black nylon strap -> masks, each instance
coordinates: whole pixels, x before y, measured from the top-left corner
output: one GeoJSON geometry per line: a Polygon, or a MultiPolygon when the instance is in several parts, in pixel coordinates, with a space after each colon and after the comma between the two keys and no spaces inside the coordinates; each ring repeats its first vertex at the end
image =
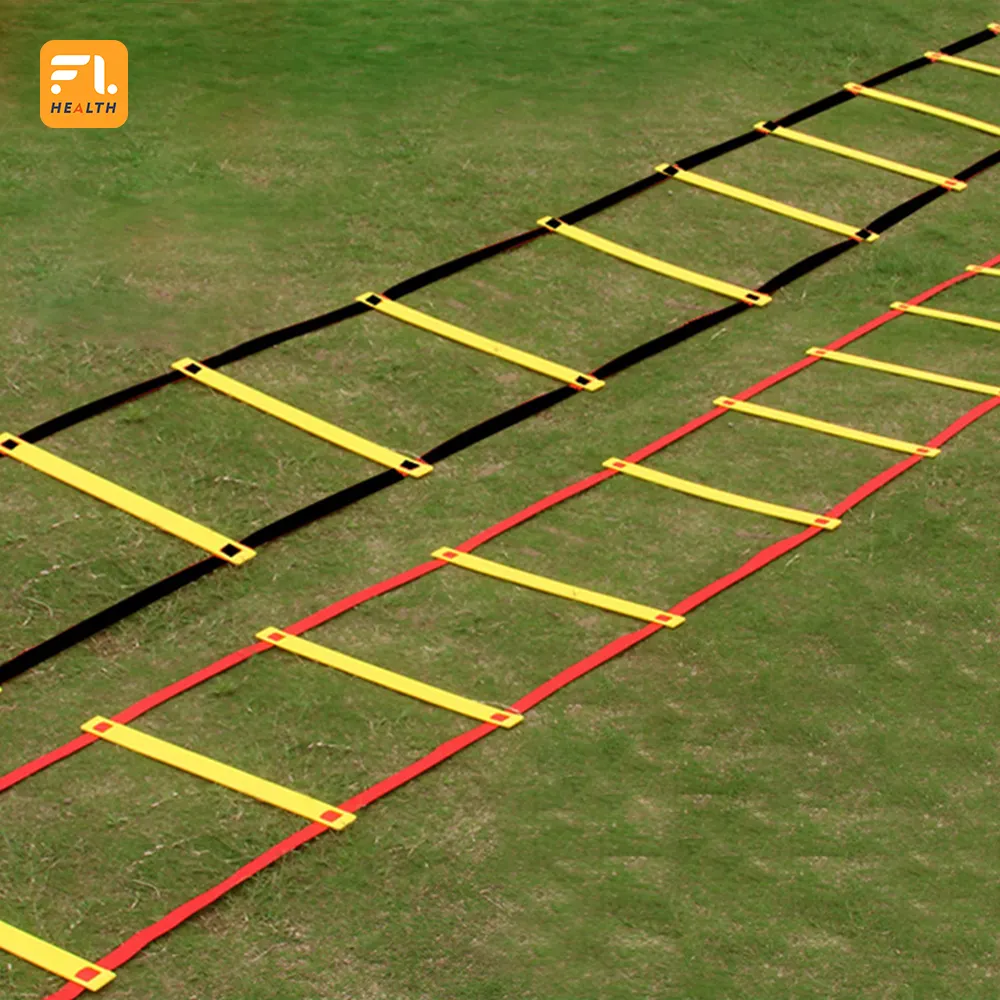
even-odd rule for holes
{"type": "Polygon", "coordinates": [[[155,391],[184,377],[181,373],[173,370],[120,390],[103,397],[89,402],[48,420],[20,434],[24,440],[34,443],[148,393],[155,391]]]}
{"type": "Polygon", "coordinates": [[[884,213],[868,224],[867,228],[873,232],[881,234],[936,200],[951,193],[946,188],[938,186],[922,192],[884,213]]]}
{"type": "Polygon", "coordinates": [[[677,160],[675,164],[683,169],[691,170],[700,165],[767,137],[754,129],[723,142],[715,145],[705,150],[677,160]]]}
{"type": "Polygon", "coordinates": [[[966,181],[1000,163],[1000,150],[997,150],[978,161],[955,174],[955,179],[966,181]]]}
{"type": "MultiPolygon", "coordinates": [[[[16,656],[0,666],[0,685],[227,564],[210,556],[118,602],[16,656]]],[[[405,477],[394,470],[386,470],[266,525],[243,539],[243,543],[257,548],[402,481],[405,477]]],[[[577,391],[567,386],[554,389],[479,423],[429,450],[422,458],[433,463],[457,453],[574,396],[577,391]]],[[[740,301],[691,320],[599,366],[592,374],[605,379],[730,319],[750,308],[740,301]]],[[[257,337],[205,360],[215,368],[367,311],[362,303],[353,303],[333,311],[257,337]]],[[[34,442],[183,377],[179,372],[170,371],[55,417],[20,436],[34,442]]],[[[516,248],[549,233],[544,227],[522,233],[434,267],[387,289],[388,297],[398,298],[491,257],[516,248]]],[[[759,286],[759,291],[771,294],[861,244],[847,239],[799,261],[759,286]]],[[[667,179],[655,173],[560,217],[567,222],[583,219],[667,179]]],[[[949,192],[938,186],[924,192],[880,216],[865,228],[880,233],[949,192]]],[[[676,162],[689,168],[765,137],[754,130],[676,162]]],[[[846,90],[776,121],[787,125],[853,98],[846,90]]],[[[964,181],[1000,163],[1000,149],[954,175],[964,181]]],[[[997,37],[987,30],[952,44],[941,51],[957,52],[997,37]]],[[[906,72],[929,63],[927,59],[908,62],[906,72]]],[[[865,85],[892,77],[882,74],[865,85]]]]}
{"type": "Polygon", "coordinates": [[[574,224],[598,213],[663,182],[665,178],[661,174],[653,173],[616,191],[602,197],[585,205],[562,214],[558,217],[565,223],[574,224]]]}
{"type": "Polygon", "coordinates": [[[940,48],[940,51],[946,54],[955,55],[968,49],[995,39],[997,36],[994,32],[988,29],[987,28],[940,48]]]}

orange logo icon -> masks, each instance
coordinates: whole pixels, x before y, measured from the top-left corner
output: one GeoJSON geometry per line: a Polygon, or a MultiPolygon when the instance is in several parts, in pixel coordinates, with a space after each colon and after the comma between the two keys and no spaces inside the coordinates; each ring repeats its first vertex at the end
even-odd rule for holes
{"type": "Polygon", "coordinates": [[[40,50],[40,116],[43,123],[51,128],[118,128],[128,118],[128,54],[126,46],[115,40],[50,40],[40,50]]]}

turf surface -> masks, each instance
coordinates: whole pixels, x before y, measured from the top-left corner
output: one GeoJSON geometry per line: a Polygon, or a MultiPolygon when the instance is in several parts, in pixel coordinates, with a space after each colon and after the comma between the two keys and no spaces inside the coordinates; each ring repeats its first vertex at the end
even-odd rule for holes
{"type": "MultiPolygon", "coordinates": [[[[995,844],[996,420],[986,419],[817,541],[540,708],[517,730],[494,737],[256,880],[128,966],[107,996],[289,1000],[533,997],[993,997],[997,907],[987,860],[995,844]]],[[[1,100],[12,130],[0,158],[8,182],[0,233],[5,349],[0,425],[15,431],[167,366],[330,307],[596,196],[672,160],[981,27],[991,14],[979,5],[856,3],[585,4],[421,3],[5,6],[1,100]],[[34,112],[37,48],[50,37],[119,37],[131,51],[131,120],[118,132],[44,130],[34,112]]],[[[769,309],[752,311],[444,464],[273,547],[239,571],[220,573],[9,685],[0,697],[0,771],[69,738],[90,715],[109,713],[277,626],[424,558],[700,413],[716,394],[734,392],[973,261],[996,253],[996,174],[989,175],[787,290],[769,309]]],[[[0,800],[0,917],[94,958],[298,827],[298,821],[109,747],[98,747],[30,781],[0,800]]],[[[64,433],[45,446],[236,536],[372,472],[374,468],[195,385],[179,385],[64,433]]],[[[465,728],[461,720],[276,654],[260,658],[142,720],[141,728],[336,802],[465,728]]],[[[549,381],[372,315],[232,366],[228,373],[393,447],[417,453],[474,421],[549,387],[549,381]]],[[[504,704],[629,627],[626,620],[446,570],[317,630],[310,638],[476,697],[504,704]]],[[[585,370],[720,301],[550,237],[411,297],[407,303],[585,370]]],[[[794,528],[620,479],[488,545],[480,554],[649,603],[668,605],[794,528]]],[[[9,462],[3,463],[0,644],[11,654],[192,560],[191,549],[9,462]]],[[[733,281],[754,284],[833,238],[705,193],[667,184],[587,223],[593,231],[733,281]]],[[[735,417],[714,424],[650,461],[657,468],[809,509],[823,509],[895,459],[888,453],[735,417]]],[[[920,184],[769,139],[706,167],[705,173],[859,225],[921,189],[920,184]]],[[[911,439],[925,439],[973,404],[973,396],[823,364],[770,391],[759,401],[911,439]]],[[[856,100],[802,128],[948,174],[994,149],[990,137],[856,100]]],[[[995,334],[906,316],[862,343],[858,353],[990,381],[1000,378],[995,334]]],[[[888,89],[996,121],[995,81],[939,65],[899,80],[888,89]]],[[[933,305],[1000,318],[1000,282],[975,278],[933,305]]],[[[55,983],[15,959],[0,966],[3,996],[36,998],[55,983]]],[[[1000,62],[988,45],[968,56],[1000,62]]]]}

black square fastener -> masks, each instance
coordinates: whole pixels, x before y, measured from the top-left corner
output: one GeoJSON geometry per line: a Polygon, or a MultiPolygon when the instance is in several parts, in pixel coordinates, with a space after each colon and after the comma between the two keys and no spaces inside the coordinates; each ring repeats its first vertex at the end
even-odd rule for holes
{"type": "Polygon", "coordinates": [[[669,177],[673,177],[679,172],[681,168],[676,164],[670,164],[661,172],[669,177]]]}
{"type": "Polygon", "coordinates": [[[201,369],[202,366],[195,364],[192,364],[185,366],[185,371],[194,374],[198,373],[201,369]]]}
{"type": "Polygon", "coordinates": [[[584,375],[576,376],[575,382],[580,385],[587,385],[591,380],[589,376],[584,375]]]}
{"type": "Polygon", "coordinates": [[[408,470],[411,470],[419,468],[420,463],[414,461],[409,459],[406,459],[400,463],[401,467],[408,470]]]}
{"type": "Polygon", "coordinates": [[[547,221],[547,226],[553,229],[560,228],[558,227],[562,224],[560,220],[554,217],[550,217],[547,221]]]}
{"type": "Polygon", "coordinates": [[[11,451],[18,447],[19,442],[13,439],[8,439],[2,442],[2,446],[6,449],[11,451]]]}
{"type": "Polygon", "coordinates": [[[224,554],[230,557],[234,557],[239,553],[240,549],[235,545],[231,543],[228,543],[219,550],[224,554]]]}
{"type": "Polygon", "coordinates": [[[368,305],[376,306],[380,304],[381,300],[378,296],[372,295],[368,297],[365,300],[368,305]]]}

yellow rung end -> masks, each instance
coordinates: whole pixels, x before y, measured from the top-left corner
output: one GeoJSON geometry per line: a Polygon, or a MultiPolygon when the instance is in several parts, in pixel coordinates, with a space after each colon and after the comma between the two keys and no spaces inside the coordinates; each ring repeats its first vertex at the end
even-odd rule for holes
{"type": "Polygon", "coordinates": [[[865,357],[822,348],[813,347],[806,351],[807,355],[848,364],[854,366],[910,378],[953,388],[991,395],[1000,395],[1000,386],[992,385],[939,374],[928,371],[876,360],[865,357]]]}
{"type": "Polygon", "coordinates": [[[752,498],[707,486],[613,457],[604,462],[603,466],[635,478],[697,497],[784,520],[829,530],[833,530],[841,525],[840,519],[812,513],[752,498]]]}
{"type": "Polygon", "coordinates": [[[539,225],[582,244],[632,264],[654,272],[743,302],[753,306],[765,306],[773,300],[770,295],[707,276],[661,260],[601,237],[551,216],[537,220],[539,225]]]}
{"type": "Polygon", "coordinates": [[[257,633],[256,638],[269,643],[288,652],[459,714],[508,729],[512,728],[523,721],[523,716],[512,711],[507,711],[463,697],[300,638],[276,628],[268,628],[257,633]]]}
{"type": "Polygon", "coordinates": [[[714,399],[715,406],[723,407],[742,413],[812,430],[830,435],[896,451],[933,458],[941,453],[939,449],[861,431],[841,425],[815,419],[787,411],[738,400],[725,396],[714,399]]]}
{"type": "Polygon", "coordinates": [[[0,920],[0,948],[48,972],[94,993],[116,978],[115,973],[97,964],[88,961],[0,920]]]}
{"type": "Polygon", "coordinates": [[[968,265],[965,269],[966,271],[988,276],[1000,277],[1000,269],[996,268],[987,267],[980,265],[968,265]]]}
{"type": "Polygon", "coordinates": [[[777,125],[770,122],[760,121],[753,126],[757,131],[836,155],[928,183],[941,186],[951,191],[961,192],[967,189],[967,183],[958,179],[918,168],[813,136],[807,133],[777,125]]]}
{"type": "Polygon", "coordinates": [[[934,62],[938,62],[957,67],[1000,77],[1000,67],[952,56],[938,51],[929,51],[924,53],[925,57],[934,62]]]}
{"type": "Polygon", "coordinates": [[[171,367],[192,379],[306,432],[377,463],[394,469],[404,475],[418,478],[432,472],[433,466],[419,459],[413,459],[325,421],[221,373],[191,358],[184,358],[173,363],[171,367]]]}
{"type": "Polygon", "coordinates": [[[1000,35],[1000,23],[992,22],[987,24],[987,29],[991,31],[995,34],[1000,35]]]}
{"type": "Polygon", "coordinates": [[[867,97],[926,114],[996,136],[1000,136],[1000,126],[948,110],[894,94],[875,88],[871,88],[852,82],[844,85],[844,89],[857,96],[867,97]]]}
{"type": "Polygon", "coordinates": [[[256,556],[255,550],[90,472],[12,434],[0,432],[0,452],[51,477],[188,542],[231,564],[239,565],[256,556]]]}
{"type": "Polygon", "coordinates": [[[684,169],[675,164],[662,163],[653,168],[661,174],[692,186],[738,200],[777,214],[862,242],[873,242],[879,238],[877,233],[839,222],[729,184],[724,183],[684,169]]]}
{"type": "Polygon", "coordinates": [[[366,292],[355,300],[390,317],[464,345],[566,383],[577,390],[596,391],[604,387],[605,382],[593,376],[472,332],[402,304],[375,292],[366,292]]]}
{"type": "Polygon", "coordinates": [[[942,320],[989,330],[1000,332],[1000,322],[985,319],[978,317],[915,305],[904,302],[893,302],[890,307],[895,310],[922,317],[942,320]]]}
{"type": "Polygon", "coordinates": [[[668,628],[676,628],[685,621],[684,617],[659,609],[573,586],[462,552],[447,546],[433,552],[432,557],[475,572],[518,585],[628,616],[662,625],[668,628]]]}
{"type": "Polygon", "coordinates": [[[340,831],[355,821],[357,816],[326,803],[266,780],[106,718],[98,715],[80,726],[83,731],[127,749],[302,817],[340,831]]]}

